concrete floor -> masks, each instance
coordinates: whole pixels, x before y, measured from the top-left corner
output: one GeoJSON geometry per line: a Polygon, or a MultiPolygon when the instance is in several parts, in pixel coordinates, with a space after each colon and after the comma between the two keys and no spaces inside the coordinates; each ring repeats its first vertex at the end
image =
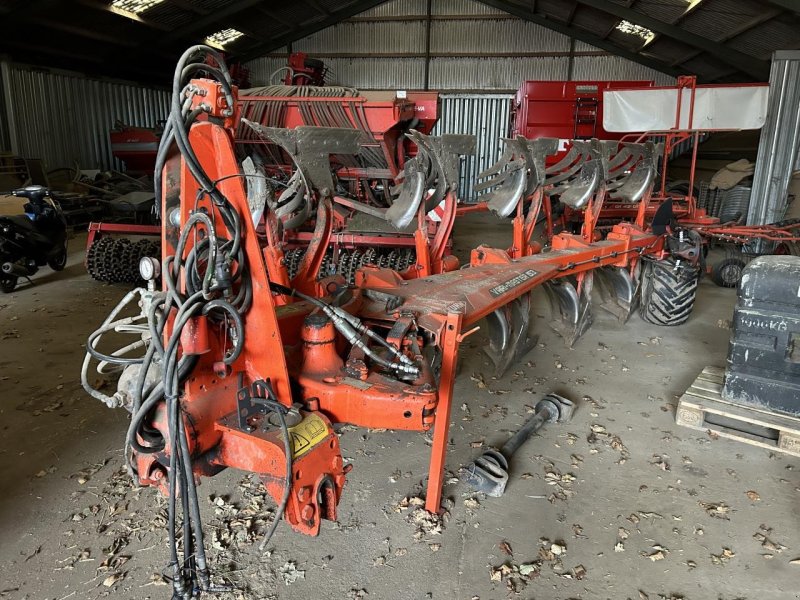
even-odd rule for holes
{"type": "MultiPolygon", "coordinates": [[[[796,516],[799,460],[675,426],[675,401],[705,365],[724,365],[729,331],[719,324],[730,318],[736,293],[702,281],[695,311],[687,326],[660,329],[634,315],[624,327],[603,313],[572,350],[548,329],[544,303],[537,302],[539,346],[505,377],[495,380],[481,350],[482,333],[467,339],[457,386],[448,468],[453,476],[444,491],[453,504],[443,529],[417,521],[420,514],[402,506],[422,491],[429,450],[425,434],[343,428],[341,438],[344,455],[353,465],[335,523],[325,523],[318,538],[302,537],[281,524],[266,554],[260,554],[252,540],[263,529],[264,513],[273,509],[246,474],[228,471],[202,484],[207,540],[216,571],[242,590],[219,595],[224,599],[311,598],[424,599],[519,598],[556,599],[797,599],[798,520],[796,516]],[[454,478],[459,467],[481,452],[481,446],[499,444],[525,420],[529,407],[550,390],[574,399],[579,407],[572,423],[547,426],[517,454],[505,497],[477,498],[454,478]]],[[[92,282],[81,267],[83,237],[73,240],[69,265],[63,273],[42,272],[15,293],[0,297],[0,474],[0,599],[169,598],[170,592],[159,575],[168,560],[163,516],[164,502],[153,489],[134,489],[120,471],[127,412],[110,410],[84,395],[77,381],[85,340],[126,289],[92,282]]],[[[478,214],[459,223],[456,247],[460,253],[482,241],[505,241],[509,225],[478,214]]]]}

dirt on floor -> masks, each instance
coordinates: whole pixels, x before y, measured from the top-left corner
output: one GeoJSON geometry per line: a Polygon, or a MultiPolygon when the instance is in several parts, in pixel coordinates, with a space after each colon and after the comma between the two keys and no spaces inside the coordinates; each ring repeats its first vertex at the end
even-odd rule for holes
{"type": "MultiPolygon", "coordinates": [[[[353,465],[339,508],[339,522],[324,522],[319,538],[303,537],[282,523],[265,553],[256,549],[275,507],[256,480],[246,473],[227,471],[200,486],[208,548],[217,580],[236,589],[219,595],[222,600],[283,598],[380,599],[660,599],[713,600],[797,598],[800,550],[797,514],[800,460],[674,425],[676,400],[706,365],[724,366],[735,292],[703,281],[690,323],[673,329],[650,325],[634,314],[625,326],[598,310],[593,328],[569,350],[549,327],[545,298],[536,297],[538,347],[502,378],[496,378],[481,348],[485,341],[482,331],[466,340],[456,390],[445,493],[448,509],[442,519],[431,518],[418,507],[427,471],[430,434],[340,427],[344,458],[353,465]],[[458,481],[458,470],[488,447],[501,445],[528,417],[540,397],[551,390],[574,400],[578,408],[571,423],[547,425],[514,456],[507,493],[499,499],[475,495],[458,481]]],[[[153,489],[135,487],[125,473],[122,449],[128,414],[123,410],[111,410],[85,395],[77,381],[86,339],[127,289],[96,283],[85,274],[82,264],[83,236],[72,241],[69,266],[59,274],[46,269],[12,294],[0,297],[0,486],[0,598],[8,600],[124,599],[169,598],[172,590],[163,576],[168,561],[165,502],[153,489]]],[[[480,242],[505,240],[509,226],[478,214],[459,224],[456,245],[459,254],[480,242]]]]}

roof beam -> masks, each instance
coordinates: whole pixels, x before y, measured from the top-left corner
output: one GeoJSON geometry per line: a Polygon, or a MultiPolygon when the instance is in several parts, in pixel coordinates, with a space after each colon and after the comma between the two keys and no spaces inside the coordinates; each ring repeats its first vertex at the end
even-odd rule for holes
{"type": "Polygon", "coordinates": [[[200,7],[193,3],[189,0],[164,0],[169,4],[181,9],[182,10],[203,16],[208,15],[210,11],[200,7]]]}
{"type": "Polygon", "coordinates": [[[475,0],[481,3],[506,12],[521,19],[529,21],[562,34],[579,40],[624,58],[675,77],[682,75],[683,73],[671,67],[665,63],[625,49],[583,29],[568,26],[560,22],[555,21],[521,6],[510,3],[504,0],[475,0]]]}
{"type": "Polygon", "coordinates": [[[570,9],[566,23],[567,25],[571,25],[579,5],[579,1],[575,0],[572,5],[570,9]]]}
{"type": "Polygon", "coordinates": [[[230,17],[240,13],[261,3],[264,0],[238,0],[221,9],[213,11],[207,15],[196,20],[190,24],[177,28],[161,38],[161,43],[166,43],[183,38],[192,38],[205,35],[210,29],[225,29],[224,23],[230,17]]]}
{"type": "Polygon", "coordinates": [[[301,26],[296,30],[249,48],[246,52],[238,53],[237,58],[244,61],[257,58],[274,50],[283,47],[292,42],[317,32],[383,3],[388,0],[357,0],[342,8],[334,11],[326,17],[306,26],[301,26]]]}
{"type": "MultiPolygon", "coordinates": [[[[691,14],[695,12],[699,7],[702,2],[698,1],[692,6],[687,10],[682,13],[675,19],[669,22],[672,25],[676,26],[691,14]]],[[[639,50],[640,51],[646,47],[648,47],[655,43],[659,38],[664,37],[660,34],[656,34],[653,39],[645,42],[639,50]]],[[[670,64],[674,66],[674,62],[670,64]]]]}
{"type": "Polygon", "coordinates": [[[315,0],[301,0],[302,3],[307,5],[314,9],[318,13],[324,16],[330,16],[330,12],[323,7],[315,0]]]}
{"type": "Polygon", "coordinates": [[[770,66],[768,62],[743,53],[704,37],[690,32],[680,27],[675,26],[635,10],[608,0],[578,0],[581,4],[589,6],[646,28],[657,34],[661,34],[710,54],[722,61],[757,79],[762,80],[768,77],[770,66]]]}
{"type": "MultiPolygon", "coordinates": [[[[728,33],[719,41],[724,42],[728,41],[781,14],[782,10],[777,8],[773,8],[760,13],[737,28],[728,33]]],[[[677,66],[692,59],[701,54],[701,51],[696,50],[673,61],[671,66],[677,66]]]]}
{"type": "Polygon", "coordinates": [[[53,0],[30,0],[29,2],[18,4],[12,8],[5,5],[0,6],[0,14],[7,18],[16,17],[32,14],[38,11],[47,9],[49,5],[54,5],[58,3],[53,0]]]}
{"type": "Polygon", "coordinates": [[[140,15],[136,15],[132,13],[123,13],[112,7],[110,3],[104,2],[101,0],[77,0],[78,3],[87,7],[100,11],[115,15],[118,19],[124,19],[127,23],[131,22],[146,26],[152,29],[162,31],[170,31],[169,27],[165,25],[144,19],[140,15]]]}
{"type": "Polygon", "coordinates": [[[287,19],[283,18],[280,14],[273,11],[267,8],[262,6],[257,7],[258,12],[275,20],[279,22],[292,31],[298,28],[298,24],[292,22],[287,19]]]}
{"type": "Polygon", "coordinates": [[[767,0],[768,3],[779,7],[785,10],[794,12],[800,14],[800,4],[795,0],[767,0]]]}
{"type": "Polygon", "coordinates": [[[40,45],[33,42],[27,43],[14,40],[1,42],[3,46],[17,47],[30,52],[34,52],[47,55],[51,55],[88,63],[103,64],[104,60],[98,56],[66,50],[57,49],[40,45]]]}
{"type": "MultiPolygon", "coordinates": [[[[603,34],[602,38],[605,39],[609,37],[617,27],[619,23],[619,20],[617,20],[612,27],[611,27],[603,34]]],[[[627,0],[625,5],[629,8],[632,7],[636,0],[627,0]]]]}
{"type": "Polygon", "coordinates": [[[128,47],[132,48],[138,46],[137,42],[131,40],[127,38],[104,33],[101,31],[50,19],[42,17],[25,17],[19,20],[21,20],[47,28],[56,30],[75,35],[80,37],[108,43],[115,45],[128,47]]]}

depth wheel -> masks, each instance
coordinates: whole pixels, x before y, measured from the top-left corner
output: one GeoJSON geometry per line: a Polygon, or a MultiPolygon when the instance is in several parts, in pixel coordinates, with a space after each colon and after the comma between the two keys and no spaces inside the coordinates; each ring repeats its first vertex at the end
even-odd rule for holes
{"type": "Polygon", "coordinates": [[[715,264],[712,268],[710,275],[711,280],[717,285],[721,287],[732,288],[736,287],[741,277],[746,264],[742,259],[736,258],[727,258],[715,264]]]}
{"type": "Polygon", "coordinates": [[[646,261],[642,273],[642,284],[640,314],[645,321],[662,326],[674,326],[686,323],[693,309],[699,280],[700,269],[696,267],[686,267],[676,268],[676,262],[672,259],[657,261],[646,261]]]}

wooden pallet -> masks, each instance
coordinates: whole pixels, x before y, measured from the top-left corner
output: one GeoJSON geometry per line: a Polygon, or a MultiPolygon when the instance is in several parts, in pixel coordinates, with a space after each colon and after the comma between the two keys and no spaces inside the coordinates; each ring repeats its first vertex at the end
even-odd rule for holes
{"type": "Polygon", "coordinates": [[[725,400],[721,395],[724,373],[724,369],[716,367],[706,367],[680,399],[676,413],[676,424],[702,431],[709,431],[721,437],[800,457],[800,418],[791,417],[755,407],[748,407],[725,400]]]}

